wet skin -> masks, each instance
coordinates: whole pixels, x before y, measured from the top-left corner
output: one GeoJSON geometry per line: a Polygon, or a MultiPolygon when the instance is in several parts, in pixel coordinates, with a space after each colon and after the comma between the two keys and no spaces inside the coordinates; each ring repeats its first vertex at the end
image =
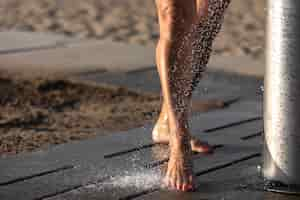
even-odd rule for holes
{"type": "MultiPolygon", "coordinates": [[[[160,115],[152,133],[153,140],[157,142],[169,144],[170,154],[166,175],[164,179],[164,183],[168,188],[184,191],[189,191],[194,189],[194,181],[192,161],[192,151],[201,152],[212,152],[212,148],[208,145],[195,138],[192,138],[189,132],[188,118],[192,94],[203,69],[206,65],[211,51],[211,43],[214,37],[203,38],[208,40],[208,43],[203,44],[196,43],[194,39],[195,33],[202,33],[196,31],[197,25],[200,21],[208,16],[208,7],[211,2],[217,5],[218,1],[223,2],[228,2],[231,0],[156,0],[156,4],[159,23],[160,35],[156,50],[156,61],[161,83],[163,98],[163,103],[160,115]],[[200,49],[198,55],[192,55],[193,45],[200,49]]],[[[217,18],[215,24],[218,23],[217,18]]],[[[205,27],[199,28],[200,30],[205,27]]]]}

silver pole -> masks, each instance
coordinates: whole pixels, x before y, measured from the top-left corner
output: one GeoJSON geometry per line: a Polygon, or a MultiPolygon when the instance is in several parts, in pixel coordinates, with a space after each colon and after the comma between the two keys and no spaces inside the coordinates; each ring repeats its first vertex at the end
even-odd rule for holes
{"type": "Polygon", "coordinates": [[[300,184],[300,0],[268,0],[268,19],[267,32],[266,69],[265,84],[264,107],[264,126],[265,130],[264,141],[263,164],[262,171],[264,178],[268,181],[279,183],[294,188],[299,188],[300,184]]]}

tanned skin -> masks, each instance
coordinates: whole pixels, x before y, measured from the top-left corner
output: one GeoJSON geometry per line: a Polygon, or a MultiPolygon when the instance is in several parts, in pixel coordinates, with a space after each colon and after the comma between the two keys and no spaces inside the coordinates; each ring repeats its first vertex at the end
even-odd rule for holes
{"type": "MultiPolygon", "coordinates": [[[[191,99],[191,94],[184,97],[179,97],[182,103],[185,107],[179,109],[178,100],[179,92],[172,80],[175,77],[185,77],[179,69],[178,72],[170,73],[170,67],[172,64],[172,50],[179,48],[179,43],[186,33],[191,28],[192,24],[197,22],[208,13],[208,0],[155,0],[159,22],[160,36],[156,50],[156,61],[161,83],[163,98],[163,102],[159,118],[152,132],[152,137],[155,142],[169,144],[170,154],[167,170],[164,180],[164,184],[170,188],[182,191],[189,191],[195,188],[191,157],[192,151],[201,152],[212,152],[212,147],[191,136],[188,129],[187,122],[191,99]]],[[[190,41],[187,41],[183,51],[191,51],[190,41]]]]}

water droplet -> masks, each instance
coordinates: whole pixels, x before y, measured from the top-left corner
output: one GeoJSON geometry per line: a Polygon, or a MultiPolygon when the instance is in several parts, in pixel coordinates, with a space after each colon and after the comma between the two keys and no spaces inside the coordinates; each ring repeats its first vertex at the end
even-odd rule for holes
{"type": "Polygon", "coordinates": [[[264,86],[260,86],[260,91],[263,92],[264,92],[264,86]]]}
{"type": "Polygon", "coordinates": [[[103,182],[96,184],[90,184],[86,186],[84,188],[98,190],[102,191],[106,189],[116,188],[117,189],[125,189],[132,188],[132,189],[141,191],[142,190],[147,190],[155,188],[159,188],[161,187],[162,179],[162,174],[159,168],[151,169],[151,170],[143,168],[144,169],[139,169],[133,168],[132,170],[128,171],[124,171],[121,173],[115,176],[110,177],[109,179],[103,182]]]}
{"type": "Polygon", "coordinates": [[[257,167],[257,171],[260,172],[261,172],[261,168],[262,170],[261,165],[258,165],[257,167]]]}
{"type": "Polygon", "coordinates": [[[124,174],[114,177],[113,177],[105,183],[106,185],[118,188],[126,188],[131,187],[144,190],[146,189],[150,189],[155,187],[159,187],[161,180],[162,177],[160,172],[156,170],[142,170],[140,171],[128,171],[124,174]]]}

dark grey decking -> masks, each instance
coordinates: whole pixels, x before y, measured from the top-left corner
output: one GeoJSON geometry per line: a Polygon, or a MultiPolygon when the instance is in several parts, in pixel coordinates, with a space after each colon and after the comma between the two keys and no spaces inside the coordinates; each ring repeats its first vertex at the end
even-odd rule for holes
{"type": "Polygon", "coordinates": [[[262,112],[260,103],[251,101],[240,101],[225,109],[194,115],[191,121],[192,133],[215,145],[217,149],[213,155],[194,154],[194,170],[197,177],[197,191],[190,193],[171,192],[160,188],[159,179],[152,183],[149,177],[158,178],[160,173],[159,169],[164,168],[168,158],[167,146],[154,144],[151,141],[151,132],[152,124],[132,130],[77,143],[62,145],[45,152],[38,152],[0,160],[1,171],[0,176],[0,199],[42,199],[57,200],[64,199],[68,200],[79,199],[93,200],[100,199],[221,199],[265,199],[280,198],[287,199],[287,197],[263,192],[257,187],[251,187],[259,182],[258,173],[256,169],[260,162],[261,142],[261,135],[263,131],[263,126],[261,116],[262,112]],[[128,176],[129,180],[122,183],[122,177],[128,176]],[[144,174],[148,177],[134,176],[138,174],[144,174]],[[136,181],[143,187],[136,187],[136,181]],[[113,179],[115,184],[110,184],[113,179]],[[120,180],[120,185],[116,184],[120,180]],[[137,180],[138,178],[146,180],[137,180]]]}
{"type": "MultiPolygon", "coordinates": [[[[292,196],[288,197],[261,191],[260,185],[261,181],[257,168],[261,159],[261,136],[263,131],[262,110],[262,100],[254,95],[260,83],[252,80],[248,82],[244,80],[215,79],[211,78],[202,84],[208,89],[207,96],[214,98],[237,95],[243,98],[224,109],[201,114],[197,113],[191,117],[191,133],[216,146],[215,153],[211,155],[199,154],[194,154],[194,171],[196,175],[197,188],[196,192],[186,193],[168,191],[160,187],[161,173],[165,167],[168,157],[168,149],[166,145],[153,144],[151,140],[151,131],[154,124],[149,124],[142,127],[84,141],[71,143],[57,146],[46,151],[41,151],[28,154],[22,154],[4,159],[0,159],[0,199],[10,200],[27,199],[69,200],[128,199],[150,200],[155,199],[169,200],[174,199],[194,200],[204,199],[298,199],[292,196]]],[[[96,77],[94,81],[107,82],[128,86],[132,88],[153,91],[158,91],[159,86],[153,77],[155,72],[135,72],[136,79],[129,78],[125,75],[124,78],[109,79],[108,76],[96,77]],[[141,84],[141,80],[146,80],[145,76],[150,76],[148,84],[141,84]]],[[[194,96],[199,97],[203,88],[194,96]]]]}
{"type": "MultiPolygon", "coordinates": [[[[95,192],[94,190],[90,191],[87,186],[96,183],[100,185],[109,180],[111,176],[122,176],[123,173],[132,171],[132,169],[139,169],[146,173],[153,168],[158,168],[167,162],[167,147],[153,144],[151,140],[151,134],[152,124],[143,127],[115,134],[109,136],[97,137],[96,139],[58,146],[45,152],[38,152],[0,160],[0,199],[42,199],[47,197],[57,199],[89,199],[89,194],[91,199],[115,199],[124,198],[128,196],[135,196],[140,193],[146,193],[153,189],[157,194],[158,187],[144,189],[132,188],[129,184],[127,188],[107,188],[95,192]],[[161,151],[158,159],[153,152],[161,151]]],[[[236,103],[224,110],[213,111],[208,113],[194,115],[191,121],[192,133],[217,146],[215,154],[211,155],[195,155],[194,169],[197,175],[205,174],[222,168],[237,162],[259,156],[260,151],[259,144],[259,137],[250,137],[259,135],[262,131],[261,106],[250,101],[236,103]]]]}

